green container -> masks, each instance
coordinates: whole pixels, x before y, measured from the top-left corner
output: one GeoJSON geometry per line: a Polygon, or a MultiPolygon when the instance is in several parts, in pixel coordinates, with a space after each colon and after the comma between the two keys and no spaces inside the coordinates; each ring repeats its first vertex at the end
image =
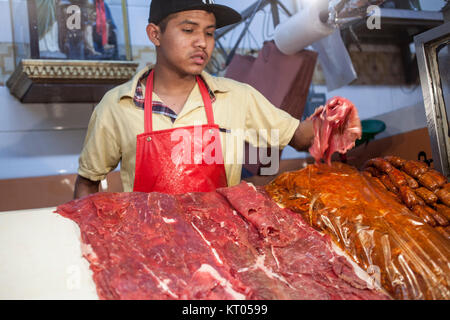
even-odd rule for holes
{"type": "Polygon", "coordinates": [[[361,120],[362,130],[362,138],[356,141],[355,146],[358,146],[362,144],[367,143],[375,138],[376,135],[382,132],[386,129],[386,126],[384,122],[379,120],[363,120],[362,122],[361,120]]]}

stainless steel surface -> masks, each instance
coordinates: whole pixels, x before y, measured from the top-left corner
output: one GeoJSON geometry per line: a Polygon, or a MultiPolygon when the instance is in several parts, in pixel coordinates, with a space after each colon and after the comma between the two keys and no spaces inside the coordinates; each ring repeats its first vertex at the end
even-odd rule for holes
{"type": "Polygon", "coordinates": [[[408,25],[412,24],[417,25],[425,24],[442,23],[444,19],[442,12],[436,11],[418,11],[402,9],[397,9],[381,8],[381,18],[386,22],[393,24],[404,24],[408,25]]]}
{"type": "Polygon", "coordinates": [[[273,23],[275,28],[280,22],[280,18],[278,6],[278,1],[271,0],[271,10],[273,18],[273,23]]]}
{"type": "Polygon", "coordinates": [[[440,50],[449,50],[450,38],[450,23],[445,23],[438,27],[430,30],[415,37],[415,43],[423,94],[428,127],[433,155],[434,167],[448,177],[450,177],[450,148],[449,115],[445,104],[444,91],[448,97],[448,84],[443,86],[442,81],[441,74],[448,74],[449,70],[439,70],[439,65],[445,65],[439,62],[438,57],[440,50]]]}
{"type": "Polygon", "coordinates": [[[435,11],[417,11],[401,9],[397,9],[381,8],[380,13],[380,29],[368,29],[366,19],[360,19],[356,22],[351,20],[347,23],[343,23],[341,28],[345,39],[351,33],[350,26],[352,27],[357,37],[361,43],[374,43],[383,45],[390,44],[396,45],[403,44],[409,45],[413,40],[414,36],[423,33],[444,23],[443,13],[435,11]]]}

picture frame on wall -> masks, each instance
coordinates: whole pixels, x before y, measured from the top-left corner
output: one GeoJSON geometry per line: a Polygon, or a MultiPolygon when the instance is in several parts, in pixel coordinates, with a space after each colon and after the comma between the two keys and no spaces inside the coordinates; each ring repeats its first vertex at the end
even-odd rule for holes
{"type": "Polygon", "coordinates": [[[13,26],[13,34],[16,47],[16,65],[22,59],[57,59],[80,60],[115,61],[124,61],[132,59],[128,28],[128,18],[126,0],[10,0],[11,8],[11,19],[13,26]]]}
{"type": "Polygon", "coordinates": [[[126,0],[10,0],[10,9],[13,33],[15,69],[6,84],[12,94],[23,103],[49,103],[53,102],[84,103],[98,103],[108,90],[129,80],[134,75],[139,64],[132,60],[128,23],[126,0]]]}

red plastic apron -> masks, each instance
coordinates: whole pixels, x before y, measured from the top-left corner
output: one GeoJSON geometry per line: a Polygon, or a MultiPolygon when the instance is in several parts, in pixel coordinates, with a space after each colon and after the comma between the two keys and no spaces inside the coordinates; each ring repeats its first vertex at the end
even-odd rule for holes
{"type": "Polygon", "coordinates": [[[209,192],[227,186],[227,182],[220,139],[219,128],[214,122],[211,99],[205,84],[200,77],[196,77],[204,103],[208,124],[153,131],[152,116],[153,70],[148,77],[146,86],[145,105],[144,133],[137,136],[135,178],[133,192],[158,192],[172,194],[178,194],[192,192],[209,192]]]}

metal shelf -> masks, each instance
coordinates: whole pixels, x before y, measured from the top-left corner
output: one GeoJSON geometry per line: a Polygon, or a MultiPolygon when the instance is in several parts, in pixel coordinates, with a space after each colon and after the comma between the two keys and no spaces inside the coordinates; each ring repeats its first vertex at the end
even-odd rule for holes
{"type": "Polygon", "coordinates": [[[371,30],[367,28],[366,19],[364,19],[355,24],[343,28],[343,34],[354,32],[361,43],[399,44],[400,43],[412,43],[414,36],[436,27],[444,23],[444,17],[442,12],[432,11],[419,11],[400,9],[395,9],[381,8],[381,29],[375,29],[371,30]]]}
{"type": "Polygon", "coordinates": [[[382,24],[385,23],[395,25],[402,24],[418,26],[419,25],[425,26],[432,27],[442,24],[444,21],[443,13],[438,11],[420,11],[400,9],[396,9],[382,8],[381,11],[382,24]]]}

